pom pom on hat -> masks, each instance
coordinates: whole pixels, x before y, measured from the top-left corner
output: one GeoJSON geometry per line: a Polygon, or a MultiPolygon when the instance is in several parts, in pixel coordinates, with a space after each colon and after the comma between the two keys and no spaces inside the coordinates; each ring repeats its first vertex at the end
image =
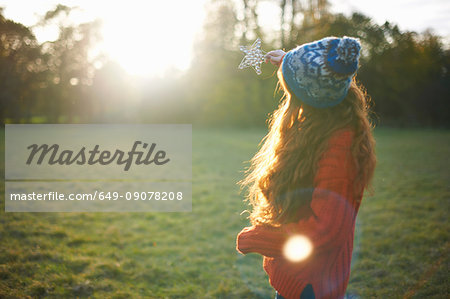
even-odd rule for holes
{"type": "Polygon", "coordinates": [[[352,74],[357,71],[358,66],[358,62],[360,55],[360,51],[361,47],[359,41],[356,39],[348,37],[343,37],[343,38],[330,41],[329,46],[327,57],[327,64],[335,73],[339,74],[348,75],[352,74]]]}
{"type": "Polygon", "coordinates": [[[284,79],[289,87],[299,99],[309,105],[319,108],[331,107],[340,103],[346,96],[352,79],[358,68],[361,46],[358,40],[354,38],[344,36],[343,38],[329,37],[299,46],[286,54],[283,60],[282,71],[284,79]]]}

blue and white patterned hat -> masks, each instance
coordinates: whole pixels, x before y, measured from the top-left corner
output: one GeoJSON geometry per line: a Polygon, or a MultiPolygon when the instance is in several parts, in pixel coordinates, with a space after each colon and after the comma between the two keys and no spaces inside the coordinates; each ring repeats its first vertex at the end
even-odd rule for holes
{"type": "Polygon", "coordinates": [[[357,70],[361,46],[359,41],[355,38],[343,36],[343,38],[331,37],[327,37],[317,41],[301,45],[287,53],[283,59],[282,68],[282,74],[288,86],[299,99],[309,105],[319,108],[324,108],[334,106],[338,104],[346,97],[351,81],[357,70]]]}

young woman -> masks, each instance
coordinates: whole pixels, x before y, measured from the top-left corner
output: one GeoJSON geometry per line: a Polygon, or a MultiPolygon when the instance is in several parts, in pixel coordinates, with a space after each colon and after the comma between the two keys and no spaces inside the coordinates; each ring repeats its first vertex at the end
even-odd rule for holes
{"type": "Polygon", "coordinates": [[[277,292],[275,298],[343,298],[348,284],[356,218],[364,190],[370,186],[376,162],[371,124],[368,119],[369,110],[367,97],[354,78],[357,70],[361,47],[358,40],[350,37],[329,37],[302,45],[286,53],[281,50],[271,51],[265,57],[279,67],[278,74],[279,82],[285,93],[278,108],[271,116],[269,122],[270,129],[261,148],[251,161],[251,165],[244,180],[240,182],[248,191],[247,198],[252,206],[250,218],[252,226],[244,228],[237,236],[237,250],[242,253],[256,252],[264,256],[263,266],[269,277],[270,282],[277,292]]]}

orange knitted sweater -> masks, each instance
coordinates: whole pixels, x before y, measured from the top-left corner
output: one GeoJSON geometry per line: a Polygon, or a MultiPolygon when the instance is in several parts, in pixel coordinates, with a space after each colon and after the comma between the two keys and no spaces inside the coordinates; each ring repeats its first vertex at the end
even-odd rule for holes
{"type": "Polygon", "coordinates": [[[362,188],[357,194],[353,193],[356,174],[354,162],[351,152],[351,148],[354,132],[348,129],[336,131],[329,139],[327,149],[319,161],[314,183],[314,189],[310,206],[313,213],[308,217],[303,218],[297,222],[283,225],[279,227],[255,226],[245,228],[237,235],[237,250],[242,253],[256,252],[264,256],[263,266],[269,277],[270,284],[286,299],[299,299],[301,293],[307,284],[312,285],[316,298],[343,298],[348,284],[353,246],[355,222],[363,192],[362,188]],[[288,238],[294,235],[301,235],[307,237],[312,243],[312,252],[307,258],[299,262],[288,261],[282,254],[284,245],[288,238]]]}

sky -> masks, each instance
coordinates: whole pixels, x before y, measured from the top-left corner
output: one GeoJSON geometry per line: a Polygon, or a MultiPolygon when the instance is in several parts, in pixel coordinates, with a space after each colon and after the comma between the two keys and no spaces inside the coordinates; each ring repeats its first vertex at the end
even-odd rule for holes
{"type": "Polygon", "coordinates": [[[397,23],[402,30],[410,30],[420,32],[428,28],[432,28],[435,33],[445,37],[450,38],[450,0],[350,0],[332,0],[332,10],[336,12],[342,12],[347,13],[351,11],[360,11],[374,19],[377,23],[381,24],[387,21],[397,23]]]}
{"type": "MultiPolygon", "coordinates": [[[[188,68],[191,60],[193,41],[197,32],[201,29],[202,23],[205,16],[204,5],[207,0],[179,0],[163,1],[159,0],[141,1],[132,0],[120,1],[66,0],[55,1],[50,0],[0,0],[0,6],[5,8],[4,13],[5,17],[28,26],[35,24],[40,17],[59,3],[69,6],[76,6],[80,8],[74,15],[81,21],[86,21],[101,17],[103,24],[103,42],[99,47],[120,64],[129,73],[135,75],[149,76],[162,75],[169,67],[184,70],[188,68]],[[177,22],[169,22],[174,16],[177,22]],[[170,10],[170,19],[166,16],[170,10]]],[[[348,15],[353,11],[359,11],[372,18],[379,24],[389,21],[398,24],[401,30],[411,30],[421,32],[429,28],[446,39],[447,46],[450,39],[450,0],[330,0],[332,11],[348,15]]],[[[277,9],[268,1],[261,1],[261,9],[259,13],[261,25],[269,27],[278,26],[277,9]]],[[[57,35],[57,28],[49,29],[34,32],[40,41],[56,39],[57,35]]]]}

